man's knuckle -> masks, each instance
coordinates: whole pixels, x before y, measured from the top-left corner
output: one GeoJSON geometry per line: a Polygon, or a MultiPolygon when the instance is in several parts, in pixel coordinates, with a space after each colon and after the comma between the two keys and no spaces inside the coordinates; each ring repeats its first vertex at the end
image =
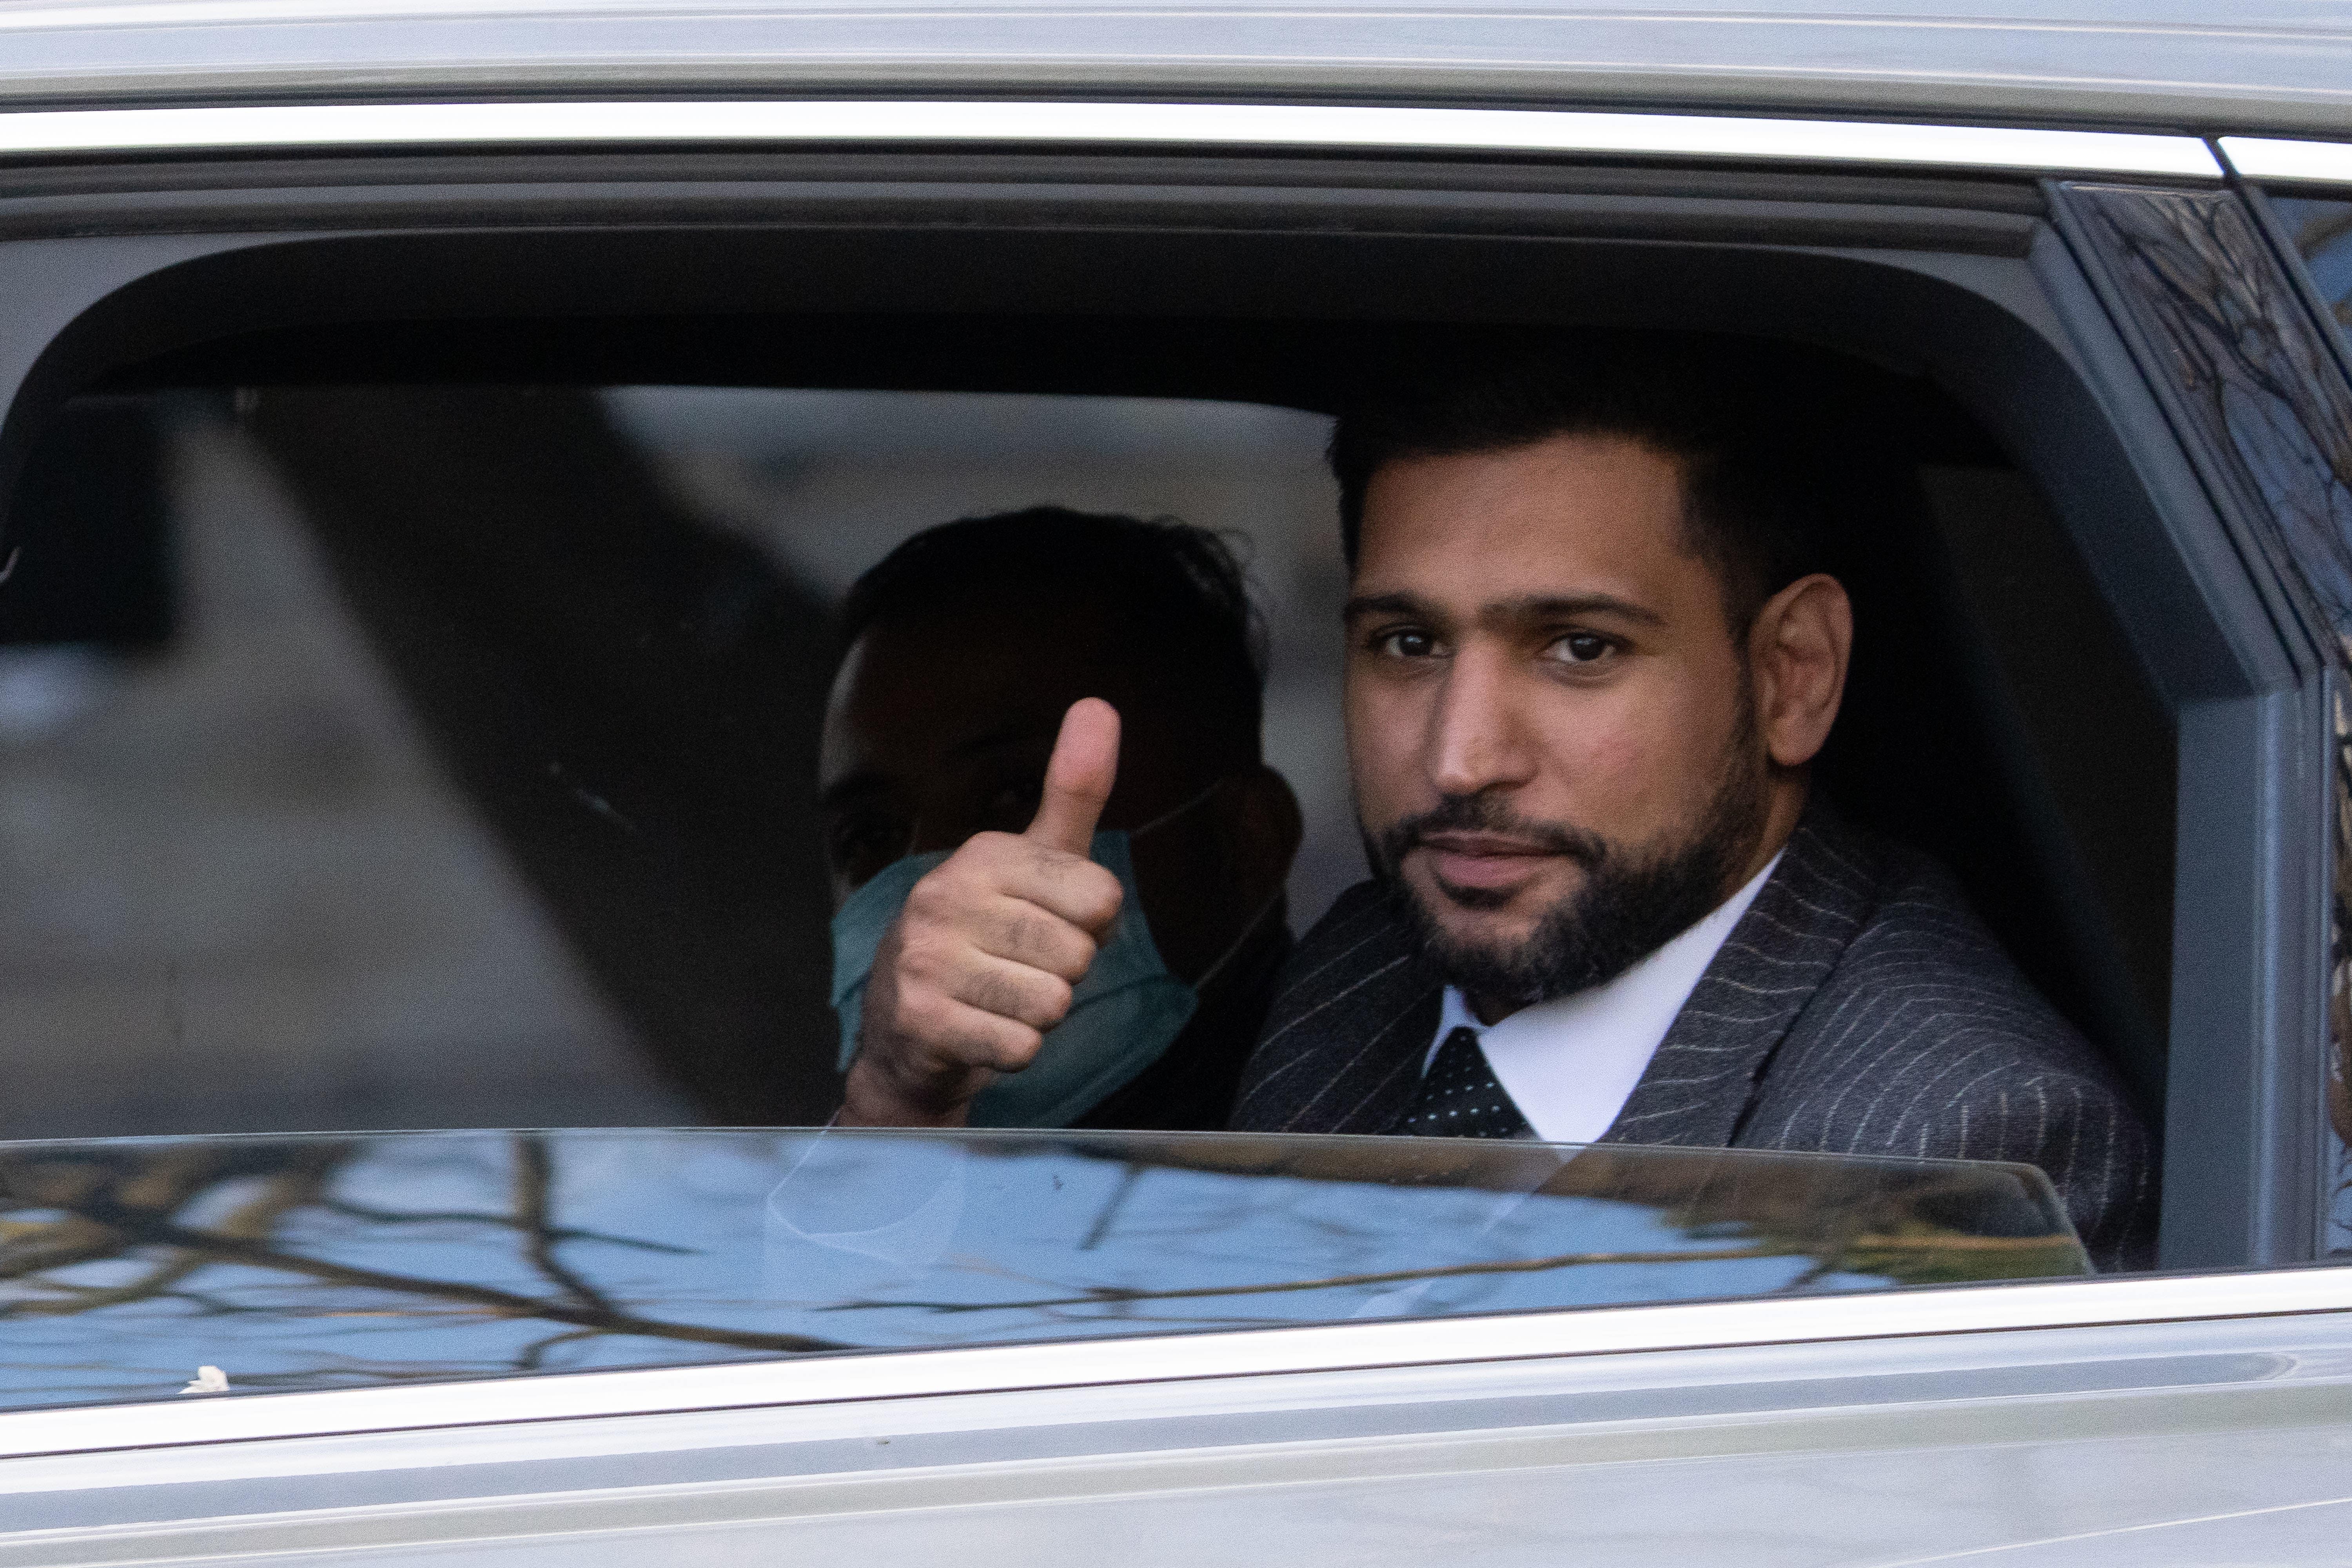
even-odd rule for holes
{"type": "Polygon", "coordinates": [[[1007,866],[1017,865],[1025,854],[1025,843],[1015,836],[995,831],[983,831],[971,836],[941,868],[955,867],[960,874],[975,881],[992,882],[1001,878],[1007,866]]]}
{"type": "Polygon", "coordinates": [[[1038,1017],[1047,1026],[1057,1024],[1066,1016],[1074,1002],[1074,987],[1061,977],[1048,973],[1041,973],[1035,988],[1035,1005],[1038,1017]]]}
{"type": "Polygon", "coordinates": [[[1027,1026],[1007,1021],[1003,1027],[994,1032],[989,1043],[990,1065],[1002,1071],[1017,1071],[1026,1067],[1035,1057],[1042,1047],[1044,1036],[1040,1030],[1027,1026]]]}
{"type": "Polygon", "coordinates": [[[1105,871],[1099,879],[1091,879],[1084,890],[1092,922],[1107,921],[1116,916],[1123,901],[1123,890],[1117,878],[1105,871]]]}
{"type": "Polygon", "coordinates": [[[1042,912],[1016,917],[1010,942],[1018,957],[1046,966],[1059,967],[1066,959],[1069,949],[1066,922],[1042,912]]]}
{"type": "Polygon", "coordinates": [[[1024,839],[1021,841],[1029,858],[1031,868],[1038,876],[1048,879],[1065,878],[1092,863],[1084,857],[1076,855],[1051,846],[1024,839]]]}
{"type": "Polygon", "coordinates": [[[1003,1016],[1012,1010],[1004,984],[1000,977],[991,974],[974,975],[964,991],[963,999],[971,1005],[992,1015],[1003,1016]]]}
{"type": "Polygon", "coordinates": [[[898,1021],[903,1030],[926,1038],[937,1036],[942,1020],[943,1000],[935,994],[925,991],[917,991],[901,995],[897,1010],[898,1021]]]}
{"type": "Polygon", "coordinates": [[[947,974],[951,967],[946,944],[929,933],[910,933],[908,939],[901,943],[897,968],[901,974],[919,984],[937,984],[947,974]]]}

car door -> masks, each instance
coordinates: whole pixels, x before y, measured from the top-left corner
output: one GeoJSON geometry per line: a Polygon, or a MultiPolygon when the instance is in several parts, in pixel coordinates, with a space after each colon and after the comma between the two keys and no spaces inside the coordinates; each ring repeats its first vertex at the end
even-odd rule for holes
{"type": "Polygon", "coordinates": [[[1964,408],[2006,460],[1944,463],[1955,620],[1982,640],[1948,679],[2001,816],[1970,877],[2014,909],[2166,1128],[2163,1274],[1365,1321],[332,1389],[142,1399],[0,1415],[24,1526],[0,1561],[156,1561],[236,1552],[527,1561],[725,1560],[780,1550],[1186,1558],[1265,1539],[1304,1556],[1416,1559],[1461,1544],[1502,1559],[1927,1562],[1999,1552],[2032,1561],[2328,1560],[2340,1528],[2345,1283],[2329,1265],[2342,609],[2343,365],[2270,217],[2194,138],[1642,115],[1153,104],[646,103],[149,110],[16,126],[5,350],[16,464],[73,395],[356,380],[479,381],[491,351],[535,376],[617,385],[692,339],[698,374],[732,376],[820,320],[863,324],[803,353],[795,374],[940,385],[1011,342],[989,324],[1053,322],[1012,356],[1020,376],[1059,395],[1186,392],[1117,356],[1144,342],[1215,399],[1298,397],[1297,363],[1383,324],[1707,326],[1824,342],[1911,367],[1964,408]],[[2161,779],[2084,740],[2084,718],[2146,700],[2161,779]],[[2113,637],[2055,660],[2037,632],[2084,603],[2113,637]],[[2001,577],[2012,525],[2048,569],[2001,577]],[[2162,846],[2096,830],[2156,814],[2162,846]],[[2154,852],[2168,897],[2135,903],[2154,852]]]}

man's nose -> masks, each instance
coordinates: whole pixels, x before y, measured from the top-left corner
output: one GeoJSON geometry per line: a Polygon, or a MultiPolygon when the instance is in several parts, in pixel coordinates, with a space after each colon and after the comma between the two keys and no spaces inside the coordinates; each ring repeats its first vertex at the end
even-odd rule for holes
{"type": "Polygon", "coordinates": [[[1431,721],[1429,768],[1432,784],[1444,795],[1472,795],[1492,788],[1520,786],[1532,779],[1534,755],[1518,712],[1509,660],[1498,652],[1470,647],[1456,653],[1443,684],[1431,721]]]}

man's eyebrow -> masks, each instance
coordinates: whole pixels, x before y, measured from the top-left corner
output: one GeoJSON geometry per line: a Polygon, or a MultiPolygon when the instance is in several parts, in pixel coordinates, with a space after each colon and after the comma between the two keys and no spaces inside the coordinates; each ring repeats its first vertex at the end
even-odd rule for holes
{"type": "Polygon", "coordinates": [[[887,781],[882,774],[871,771],[848,775],[821,788],[816,801],[821,809],[831,810],[859,797],[881,793],[887,788],[887,781]]]}
{"type": "MultiPolygon", "coordinates": [[[[1052,732],[1034,722],[1014,722],[960,742],[948,749],[946,758],[958,760],[1010,744],[1051,742],[1052,732]]],[[[833,810],[861,797],[887,793],[893,783],[888,774],[873,769],[848,775],[821,788],[816,800],[821,809],[833,810]]]]}
{"type": "Polygon", "coordinates": [[[1436,614],[1435,607],[1419,596],[1406,591],[1353,596],[1342,607],[1342,620],[1352,620],[1364,616],[1389,614],[1413,615],[1428,616],[1436,614]]]}
{"type": "MultiPolygon", "coordinates": [[[[1659,612],[1617,595],[1598,593],[1575,595],[1537,595],[1490,602],[1479,608],[1479,622],[1521,622],[1601,614],[1613,615],[1645,625],[1663,625],[1664,618],[1659,612]]],[[[1350,621],[1362,616],[1392,614],[1439,619],[1443,612],[1423,597],[1404,590],[1351,597],[1343,607],[1343,619],[1350,621]]]]}
{"type": "Polygon", "coordinates": [[[1538,620],[1599,614],[1613,615],[1650,626],[1663,625],[1665,616],[1643,605],[1606,593],[1556,595],[1533,595],[1489,604],[1483,607],[1480,619],[1538,620]]]}

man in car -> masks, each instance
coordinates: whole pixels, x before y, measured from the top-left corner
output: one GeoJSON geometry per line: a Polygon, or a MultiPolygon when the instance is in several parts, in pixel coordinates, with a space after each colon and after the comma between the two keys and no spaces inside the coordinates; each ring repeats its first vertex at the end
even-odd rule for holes
{"type": "MultiPolygon", "coordinates": [[[[1731,356],[1618,352],[1573,367],[1506,354],[1423,368],[1344,417],[1332,444],[1351,577],[1346,700],[1352,775],[1374,878],[1344,895],[1299,944],[1244,1078],[1231,1124],[1240,1130],[1517,1137],[2026,1161],[2049,1173],[2096,1259],[2141,1261],[2152,1211],[2146,1132],[2105,1063],[2024,981],[1938,867],[1843,822],[1811,793],[1808,767],[1828,737],[1843,693],[1853,618],[1843,586],[1818,565],[1835,453],[1786,414],[1769,374],[1731,356]]],[[[1081,704],[1066,721],[1030,855],[931,910],[912,936],[940,954],[907,993],[925,1024],[892,1039],[911,1077],[945,1084],[959,1061],[1016,1068],[1026,1042],[989,1003],[1051,1001],[1039,978],[1065,978],[1111,891],[1066,852],[1110,776],[1106,717],[1081,704]],[[980,952],[964,908],[1009,897],[1036,910],[1018,942],[980,952]]]]}
{"type": "Polygon", "coordinates": [[[1182,524],[1042,509],[942,525],[908,540],[855,584],[843,607],[844,648],[822,735],[819,788],[835,903],[834,1003],[843,1020],[847,1123],[1220,1128],[1291,944],[1282,889],[1302,828],[1292,792],[1260,755],[1264,641],[1237,563],[1217,536],[1182,524]],[[1101,897],[1071,923],[990,888],[1017,879],[1045,853],[1019,835],[1034,817],[1062,715],[1080,698],[1107,699],[1126,720],[1116,780],[1057,851],[1101,897]],[[909,1072],[893,1044],[989,1022],[1018,1033],[1025,1071],[1000,1075],[978,1062],[945,1078],[909,1072]],[[1053,975],[997,957],[969,976],[979,1005],[941,996],[946,966],[996,949],[1025,954],[1036,942],[1057,942],[1053,975]],[[940,911],[958,910],[970,923],[943,932],[940,911]]]}

